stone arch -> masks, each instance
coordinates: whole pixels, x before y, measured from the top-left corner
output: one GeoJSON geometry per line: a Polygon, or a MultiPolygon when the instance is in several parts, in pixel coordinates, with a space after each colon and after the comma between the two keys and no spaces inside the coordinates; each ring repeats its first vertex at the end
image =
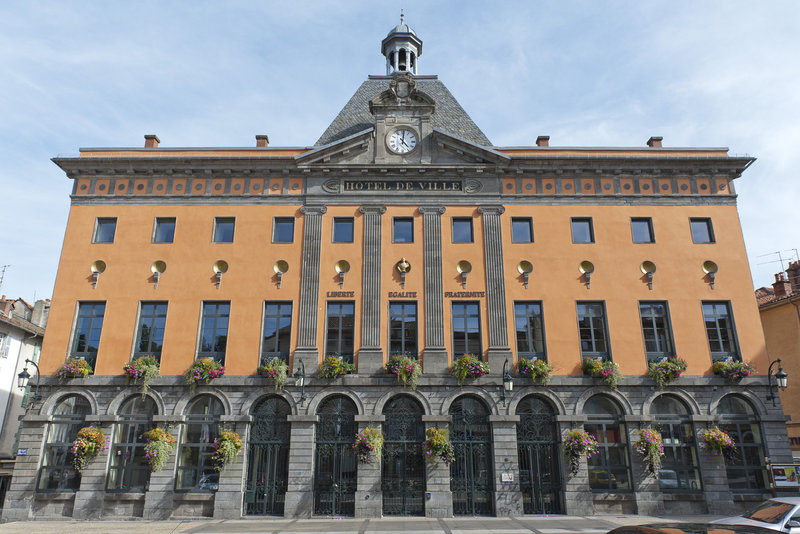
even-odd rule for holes
{"type": "Polygon", "coordinates": [[[204,388],[198,388],[192,393],[186,392],[178,401],[175,406],[173,413],[175,415],[185,415],[188,404],[197,397],[206,394],[216,397],[222,404],[226,415],[229,415],[233,413],[230,399],[220,389],[206,387],[204,388]]]}
{"type": "Polygon", "coordinates": [[[334,395],[343,395],[350,399],[356,406],[359,415],[365,414],[365,409],[363,403],[359,397],[353,393],[350,389],[342,387],[330,387],[332,388],[327,388],[313,397],[308,404],[305,411],[310,414],[316,414],[321,404],[325,402],[325,400],[334,395]]]}
{"type": "Polygon", "coordinates": [[[709,405],[709,415],[717,415],[718,407],[721,400],[725,397],[732,395],[738,396],[746,400],[752,407],[755,412],[755,416],[760,419],[767,415],[767,408],[759,397],[749,391],[746,391],[731,387],[716,391],[709,405]]]}
{"type": "Polygon", "coordinates": [[[566,414],[566,408],[561,398],[549,389],[530,386],[519,390],[514,396],[514,399],[508,403],[507,414],[516,414],[519,403],[525,398],[531,395],[537,395],[549,401],[555,411],[556,416],[566,414]]]}
{"type": "Polygon", "coordinates": [[[299,407],[293,396],[289,394],[284,390],[279,390],[271,391],[266,393],[262,390],[251,393],[245,400],[244,400],[240,408],[239,413],[241,415],[250,415],[254,406],[264,398],[271,396],[279,397],[286,401],[289,405],[293,416],[298,414],[299,407]]]}
{"type": "Polygon", "coordinates": [[[491,395],[487,393],[484,389],[473,386],[461,387],[452,395],[445,399],[441,406],[440,413],[442,415],[448,415],[453,402],[458,398],[465,395],[469,395],[480,398],[485,403],[490,415],[499,415],[497,403],[491,395]]]}
{"type": "Polygon", "coordinates": [[[656,391],[646,398],[642,405],[642,415],[651,415],[651,407],[655,399],[663,395],[670,395],[677,398],[686,406],[689,411],[689,415],[697,415],[701,413],[699,406],[694,398],[684,391],[677,389],[656,391]]]}
{"type": "Polygon", "coordinates": [[[428,415],[432,413],[430,404],[427,398],[417,391],[411,390],[404,390],[400,391],[390,391],[386,393],[377,401],[373,410],[373,415],[381,415],[386,404],[395,397],[401,395],[406,395],[419,402],[423,410],[423,414],[428,415]]]}
{"type": "Polygon", "coordinates": [[[92,414],[99,414],[97,400],[93,392],[76,388],[67,388],[59,391],[57,394],[50,397],[45,400],[39,412],[44,415],[51,415],[56,406],[66,397],[72,395],[76,395],[84,397],[89,403],[91,408],[92,414]]]}
{"type": "MultiPolygon", "coordinates": [[[[138,392],[132,392],[129,390],[123,390],[116,395],[109,403],[106,410],[106,414],[116,416],[123,403],[133,396],[140,395],[142,394],[138,392]]],[[[149,389],[147,395],[149,397],[155,402],[158,414],[165,415],[165,406],[162,395],[152,389],[149,389]]]]}
{"type": "Polygon", "coordinates": [[[622,394],[615,390],[610,390],[606,387],[597,386],[588,389],[581,394],[575,405],[575,415],[582,415],[584,410],[585,403],[592,397],[596,395],[604,395],[614,400],[620,407],[622,411],[622,415],[634,415],[633,409],[629,401],[622,394]]]}

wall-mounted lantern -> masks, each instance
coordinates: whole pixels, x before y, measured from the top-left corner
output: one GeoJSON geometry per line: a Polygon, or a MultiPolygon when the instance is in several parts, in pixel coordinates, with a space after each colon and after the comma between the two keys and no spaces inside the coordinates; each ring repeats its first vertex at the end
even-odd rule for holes
{"type": "Polygon", "coordinates": [[[595,269],[593,263],[587,260],[583,260],[579,265],[579,272],[584,275],[587,289],[590,289],[590,279],[595,269]]]}
{"type": "Polygon", "coordinates": [[[533,266],[531,262],[526,260],[523,260],[518,263],[517,268],[518,272],[523,276],[524,280],[524,286],[527,290],[528,286],[529,276],[533,269],[533,266]]]}
{"type": "Polygon", "coordinates": [[[716,263],[710,260],[703,261],[702,268],[703,272],[707,274],[709,278],[711,290],[715,289],[714,288],[715,280],[715,276],[718,271],[718,267],[716,263]]]}
{"type": "Polygon", "coordinates": [[[344,260],[340,260],[336,262],[335,267],[336,272],[339,274],[339,278],[340,288],[343,288],[345,274],[350,271],[350,265],[348,261],[344,260]]]}
{"type": "Polygon", "coordinates": [[[773,407],[777,405],[775,401],[778,396],[778,392],[774,389],[776,387],[782,390],[786,388],[788,383],[788,375],[783,371],[780,358],[777,358],[776,360],[770,363],[768,370],[769,393],[766,398],[772,401],[773,407]],[[778,370],[776,374],[772,375],[772,367],[777,364],[778,366],[778,370]],[[773,384],[773,376],[774,380],[775,384],[773,384]]]}
{"type": "Polygon", "coordinates": [[[301,406],[306,399],[304,390],[305,380],[305,370],[304,365],[302,359],[299,359],[299,366],[293,376],[296,380],[295,384],[301,388],[301,395],[300,402],[301,406]]]}
{"type": "Polygon", "coordinates": [[[652,290],[653,286],[653,276],[656,271],[656,266],[654,262],[647,260],[640,263],[640,271],[647,276],[648,284],[649,289],[652,290]]]}
{"type": "Polygon", "coordinates": [[[24,368],[18,375],[18,388],[24,391],[28,386],[31,376],[28,371],[27,364],[30,363],[36,368],[36,381],[35,388],[32,395],[29,396],[28,403],[26,410],[32,406],[37,401],[41,400],[42,397],[39,391],[40,379],[40,374],[38,364],[31,359],[26,359],[24,368]]]}
{"type": "Polygon", "coordinates": [[[395,266],[397,270],[400,274],[401,280],[401,287],[405,290],[405,283],[406,275],[411,269],[411,265],[405,258],[401,258],[401,260],[397,262],[395,266]]]}
{"type": "Polygon", "coordinates": [[[289,270],[289,264],[284,260],[277,260],[273,266],[273,270],[276,274],[278,283],[277,284],[277,288],[279,289],[281,288],[282,280],[283,275],[289,270]]]}
{"type": "Polygon", "coordinates": [[[462,282],[462,288],[466,290],[467,284],[467,275],[471,272],[472,268],[471,263],[465,260],[462,260],[457,263],[456,270],[461,274],[462,282]]]}
{"type": "Polygon", "coordinates": [[[502,396],[503,405],[506,406],[506,395],[510,395],[513,390],[513,379],[511,375],[507,370],[507,367],[509,363],[507,359],[504,362],[502,378],[503,383],[502,396]]]}
{"type": "Polygon", "coordinates": [[[154,289],[157,289],[159,280],[161,275],[165,272],[167,265],[163,260],[157,260],[152,263],[150,269],[153,275],[154,281],[154,289]]]}
{"type": "Polygon", "coordinates": [[[103,273],[106,269],[106,263],[102,260],[97,260],[92,263],[90,267],[92,275],[93,289],[96,289],[99,277],[99,275],[103,273]]]}
{"type": "Polygon", "coordinates": [[[227,262],[223,260],[219,260],[214,263],[212,267],[216,277],[216,288],[219,289],[220,287],[222,275],[227,272],[229,267],[227,262]]]}

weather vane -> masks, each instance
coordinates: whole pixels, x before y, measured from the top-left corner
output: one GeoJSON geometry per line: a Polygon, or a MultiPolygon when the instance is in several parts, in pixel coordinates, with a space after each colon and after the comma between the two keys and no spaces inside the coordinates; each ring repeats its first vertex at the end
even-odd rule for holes
{"type": "Polygon", "coordinates": [[[401,24],[402,26],[404,19],[404,15],[402,7],[401,9],[401,24]]]}

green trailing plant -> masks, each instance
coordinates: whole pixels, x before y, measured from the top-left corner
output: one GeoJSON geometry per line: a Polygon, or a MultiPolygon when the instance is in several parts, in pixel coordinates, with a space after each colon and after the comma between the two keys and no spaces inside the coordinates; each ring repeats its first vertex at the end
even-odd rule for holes
{"type": "Polygon", "coordinates": [[[674,381],[686,371],[687,367],[687,362],[677,357],[671,357],[656,363],[650,363],[648,367],[648,376],[656,385],[659,390],[663,389],[668,384],[674,381]]]}
{"type": "Polygon", "coordinates": [[[214,451],[211,457],[211,462],[216,471],[222,471],[226,465],[236,461],[239,453],[243,447],[243,443],[238,433],[233,431],[223,431],[220,436],[214,440],[213,447],[214,451]]]}
{"type": "Polygon", "coordinates": [[[288,364],[282,358],[273,358],[267,362],[267,365],[259,366],[257,370],[258,375],[268,379],[273,380],[275,389],[279,390],[283,389],[287,380],[288,370],[288,364]]]}
{"type": "Polygon", "coordinates": [[[126,377],[127,383],[137,383],[141,380],[141,391],[142,397],[146,396],[149,387],[152,380],[159,376],[160,370],[159,363],[153,355],[146,355],[138,358],[124,366],[123,371],[126,377]]]}
{"type": "Polygon", "coordinates": [[[353,449],[361,463],[369,463],[374,459],[379,459],[381,455],[384,439],[383,435],[377,430],[368,426],[356,434],[353,449]]]}
{"type": "Polygon", "coordinates": [[[657,476],[662,464],[662,457],[664,453],[663,441],[660,432],[651,428],[638,430],[638,439],[634,444],[634,448],[642,455],[646,470],[651,474],[657,476]]]}
{"type": "Polygon", "coordinates": [[[455,455],[453,446],[449,438],[449,432],[445,429],[430,427],[426,431],[426,438],[422,445],[424,455],[428,462],[435,463],[440,460],[449,466],[455,459],[455,455]]]}
{"type": "Polygon", "coordinates": [[[413,390],[417,389],[419,378],[422,374],[422,368],[418,360],[403,354],[397,354],[390,357],[386,365],[386,371],[397,376],[398,381],[405,386],[409,386],[413,390]]]}
{"type": "Polygon", "coordinates": [[[103,431],[93,426],[89,426],[80,429],[77,434],[70,451],[74,457],[73,462],[74,467],[78,472],[82,472],[86,467],[100,452],[108,449],[109,443],[103,431]]]}
{"type": "Polygon", "coordinates": [[[211,358],[200,358],[193,363],[186,372],[184,376],[186,382],[192,392],[198,384],[207,384],[212,380],[220,377],[225,374],[225,367],[211,358]]]}
{"type": "Polygon", "coordinates": [[[578,473],[580,465],[580,457],[584,456],[588,459],[600,452],[596,438],[584,430],[576,429],[572,429],[562,433],[562,450],[570,466],[570,472],[573,476],[578,473]]]}
{"type": "Polygon", "coordinates": [[[533,381],[545,386],[550,383],[553,367],[544,360],[536,359],[520,358],[517,363],[518,371],[521,375],[529,378],[533,381]]]}
{"type": "Polygon", "coordinates": [[[452,364],[451,373],[455,378],[460,387],[466,380],[478,378],[489,373],[489,364],[483,361],[473,354],[469,353],[463,355],[452,364]]]}
{"type": "Polygon", "coordinates": [[[144,438],[146,439],[145,452],[145,457],[149,464],[152,472],[156,472],[164,469],[168,461],[170,453],[175,447],[175,438],[162,428],[156,427],[144,433],[144,438]]]}
{"type": "Polygon", "coordinates": [[[344,361],[335,356],[327,356],[321,363],[318,376],[321,378],[330,379],[334,379],[345,375],[354,373],[356,368],[355,365],[344,361]]]}
{"type": "Polygon", "coordinates": [[[56,372],[56,376],[60,379],[84,378],[93,373],[93,369],[85,360],[77,358],[70,357],[66,361],[56,372]]]}
{"type": "Polygon", "coordinates": [[[732,459],[735,452],[735,442],[726,431],[722,430],[719,427],[715,426],[708,429],[702,429],[697,433],[700,448],[711,454],[721,455],[728,462],[732,459]]]}
{"type": "Polygon", "coordinates": [[[727,382],[738,383],[744,378],[756,373],[756,368],[752,363],[733,360],[731,360],[713,362],[712,369],[713,373],[723,377],[727,382]]]}
{"type": "Polygon", "coordinates": [[[619,369],[619,366],[615,362],[597,360],[590,358],[583,359],[583,372],[587,375],[595,378],[599,378],[612,389],[617,389],[620,380],[623,376],[619,369]]]}

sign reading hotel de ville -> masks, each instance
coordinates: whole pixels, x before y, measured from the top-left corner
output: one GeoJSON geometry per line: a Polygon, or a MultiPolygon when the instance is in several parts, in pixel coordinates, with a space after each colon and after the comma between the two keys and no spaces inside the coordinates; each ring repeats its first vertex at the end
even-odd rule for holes
{"type": "Polygon", "coordinates": [[[399,193],[414,192],[458,192],[470,194],[476,193],[483,189],[483,184],[477,180],[470,179],[466,180],[426,180],[422,179],[396,180],[380,180],[332,179],[324,182],[322,186],[327,193],[357,193],[380,192],[390,193],[395,192],[399,193]]]}

